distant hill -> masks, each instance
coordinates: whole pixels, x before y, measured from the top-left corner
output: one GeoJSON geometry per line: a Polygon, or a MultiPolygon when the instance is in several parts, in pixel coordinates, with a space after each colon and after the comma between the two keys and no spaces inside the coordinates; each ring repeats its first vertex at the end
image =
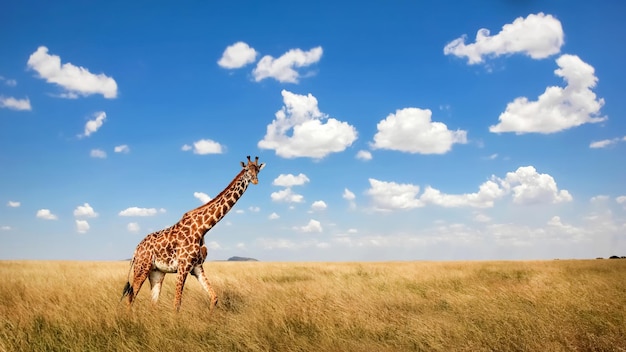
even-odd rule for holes
{"type": "Polygon", "coordinates": [[[233,256],[226,260],[229,261],[258,261],[257,259],[245,257],[233,256]]]}

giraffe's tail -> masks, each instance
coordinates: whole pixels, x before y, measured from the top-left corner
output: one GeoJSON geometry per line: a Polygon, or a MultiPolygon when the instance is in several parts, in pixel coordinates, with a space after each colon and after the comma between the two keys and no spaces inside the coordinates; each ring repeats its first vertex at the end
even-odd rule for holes
{"type": "Polygon", "coordinates": [[[129,271],[127,276],[128,280],[123,289],[122,296],[120,300],[121,301],[122,300],[128,295],[133,293],[133,289],[130,282],[130,274],[132,271],[134,264],[135,259],[134,256],[131,260],[129,271]]]}

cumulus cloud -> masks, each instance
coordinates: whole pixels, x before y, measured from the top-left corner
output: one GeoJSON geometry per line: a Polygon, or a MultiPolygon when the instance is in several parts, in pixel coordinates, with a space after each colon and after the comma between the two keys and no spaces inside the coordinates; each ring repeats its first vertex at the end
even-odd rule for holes
{"type": "Polygon", "coordinates": [[[621,195],[623,196],[619,196],[615,199],[618,204],[623,205],[626,210],[626,195],[621,195]]]}
{"type": "Polygon", "coordinates": [[[90,156],[94,158],[106,158],[107,156],[106,152],[100,149],[92,149],[90,152],[90,156]]]}
{"type": "Polygon", "coordinates": [[[181,149],[184,151],[188,151],[193,149],[193,153],[198,155],[215,154],[221,154],[223,151],[223,146],[217,142],[209,139],[202,139],[193,143],[193,147],[187,144],[183,145],[181,149]]]}
{"type": "Polygon", "coordinates": [[[355,199],[356,197],[354,193],[349,190],[350,189],[345,188],[343,194],[342,193],[342,198],[346,199],[349,203],[349,205],[350,209],[354,209],[356,208],[356,204],[355,199]]]}
{"type": "Polygon", "coordinates": [[[308,51],[303,51],[300,49],[294,49],[290,50],[278,58],[267,55],[261,58],[253,72],[254,79],[258,82],[267,78],[272,78],[283,83],[297,83],[300,76],[299,72],[294,69],[297,68],[306,67],[316,63],[320,60],[323,53],[323,48],[318,46],[308,51]]]}
{"type": "Polygon", "coordinates": [[[36,214],[36,217],[41,219],[50,220],[56,220],[58,217],[52,213],[51,212],[49,209],[39,209],[36,214]]]}
{"type": "Polygon", "coordinates": [[[256,50],[252,48],[246,43],[241,41],[227,47],[224,52],[218,63],[219,66],[228,69],[235,69],[240,68],[246,65],[255,61],[258,54],[256,50]]]}
{"type": "Polygon", "coordinates": [[[90,120],[86,123],[83,134],[79,135],[79,137],[87,137],[96,132],[103,124],[106,118],[106,113],[104,112],[97,112],[93,114],[94,119],[90,120]]]}
{"type": "Polygon", "coordinates": [[[0,76],[0,81],[4,81],[7,86],[14,87],[17,85],[17,81],[14,79],[8,79],[2,76],[0,76]]]}
{"type": "Polygon", "coordinates": [[[506,110],[499,117],[499,123],[488,128],[493,133],[514,132],[518,134],[531,133],[553,133],[578,126],[587,123],[598,123],[606,120],[607,118],[598,116],[601,108],[604,104],[604,99],[597,99],[591,88],[594,88],[598,79],[594,74],[594,68],[581,60],[577,55],[562,55],[555,61],[560,68],[555,70],[555,74],[563,78],[567,84],[564,88],[554,86],[546,88],[545,92],[539,96],[537,101],[530,101],[525,97],[519,97],[507,104],[506,110]]]}
{"type": "Polygon", "coordinates": [[[0,108],[6,108],[19,111],[28,111],[32,110],[29,98],[23,99],[17,99],[12,97],[8,97],[0,96],[0,108]]]}
{"type": "Polygon", "coordinates": [[[274,212],[272,213],[268,216],[269,221],[270,220],[275,220],[280,218],[280,217],[276,212],[274,212]]]}
{"type": "Polygon", "coordinates": [[[467,132],[462,130],[450,131],[444,123],[431,121],[431,110],[427,109],[411,108],[397,110],[395,114],[391,114],[377,124],[377,132],[374,137],[374,142],[371,144],[374,149],[386,149],[412,153],[429,154],[444,154],[451,150],[453,144],[463,144],[467,143],[467,132]]]}
{"type": "Polygon", "coordinates": [[[502,184],[506,190],[510,189],[513,194],[513,201],[518,204],[553,203],[567,202],[573,199],[570,193],[566,190],[559,190],[555,180],[550,174],[539,174],[533,166],[520,167],[514,172],[508,172],[502,184]]]}
{"type": "Polygon", "coordinates": [[[203,192],[195,192],[194,191],[193,196],[199,200],[204,204],[204,203],[208,203],[212,198],[207,194],[203,192]]]}
{"type": "Polygon", "coordinates": [[[279,202],[296,203],[300,203],[304,201],[304,196],[301,195],[293,192],[290,188],[286,188],[286,189],[279,191],[271,193],[271,197],[272,201],[279,202]]]}
{"type": "Polygon", "coordinates": [[[500,198],[505,194],[505,190],[501,188],[499,184],[493,180],[489,180],[479,186],[479,191],[474,193],[460,194],[446,194],[429,186],[428,185],[419,199],[424,203],[438,205],[444,207],[462,207],[467,206],[471,207],[484,208],[493,207],[494,201],[500,198]]]}
{"type": "Polygon", "coordinates": [[[71,98],[75,98],[80,95],[85,96],[96,94],[101,94],[106,99],[116,98],[117,94],[117,85],[114,79],[103,74],[92,74],[88,69],[68,63],[61,64],[60,56],[48,54],[48,48],[44,46],[40,46],[29,58],[27,64],[29,68],[37,72],[41,78],[45,79],[49,83],[55,83],[67,91],[61,96],[71,98]]]}
{"type": "Polygon", "coordinates": [[[75,217],[97,217],[98,213],[94,211],[94,210],[88,203],[84,203],[84,205],[80,205],[75,209],[73,213],[75,217]]]}
{"type": "Polygon", "coordinates": [[[87,232],[90,228],[90,227],[89,223],[85,220],[75,220],[76,228],[77,232],[83,234],[87,232]]]}
{"type": "Polygon", "coordinates": [[[127,229],[129,232],[136,233],[140,231],[140,227],[138,223],[136,222],[132,222],[127,224],[127,229]]]}
{"type": "Polygon", "coordinates": [[[276,186],[290,187],[292,186],[303,185],[311,180],[304,174],[300,173],[299,175],[287,174],[280,174],[277,178],[273,180],[272,184],[276,186]]]}
{"type": "Polygon", "coordinates": [[[114,147],[114,152],[117,153],[122,153],[126,154],[130,152],[130,149],[128,145],[124,144],[125,145],[119,145],[114,147]]]}
{"type": "Polygon", "coordinates": [[[369,151],[363,150],[359,150],[356,155],[356,158],[362,160],[367,161],[372,159],[372,155],[369,151]]]}
{"type": "Polygon", "coordinates": [[[323,201],[322,200],[318,200],[318,201],[313,202],[311,206],[311,210],[316,211],[321,211],[326,209],[327,208],[327,204],[323,201]]]}
{"type": "Polygon", "coordinates": [[[605,140],[595,141],[590,143],[589,147],[593,149],[604,148],[610,147],[622,142],[626,141],[626,136],[625,136],[621,138],[603,139],[605,140]]]}
{"type": "Polygon", "coordinates": [[[331,153],[343,151],[357,139],[357,132],[355,128],[347,123],[329,117],[318,109],[318,100],[312,95],[300,95],[284,90],[281,93],[283,97],[284,105],[275,115],[276,119],[268,126],[264,139],[258,142],[258,147],[262,149],[274,149],[277,155],[286,158],[307,157],[320,159],[331,153]]]}
{"type": "Polygon", "coordinates": [[[316,220],[312,219],[311,219],[308,224],[305,225],[300,227],[295,227],[294,229],[301,232],[308,233],[317,232],[321,232],[324,230],[323,229],[320,222],[316,220]]]}
{"type": "Polygon", "coordinates": [[[444,55],[454,55],[458,57],[467,57],[469,65],[483,62],[484,57],[495,57],[508,54],[522,53],[534,59],[542,59],[558,53],[564,42],[564,34],[560,21],[551,15],[546,15],[542,13],[528,15],[526,18],[518,17],[513,23],[504,25],[498,34],[491,36],[489,29],[480,29],[477,33],[475,42],[465,45],[466,35],[458,38],[447,44],[444,48],[444,55]]]}
{"type": "Polygon", "coordinates": [[[117,214],[120,216],[138,216],[142,217],[149,216],[153,216],[159,213],[164,213],[165,209],[162,208],[158,210],[155,208],[144,208],[134,207],[130,207],[117,214]]]}
{"type": "Polygon", "coordinates": [[[17,201],[8,201],[7,206],[9,207],[16,208],[21,206],[21,202],[17,201]]]}
{"type": "Polygon", "coordinates": [[[401,184],[373,179],[369,179],[370,187],[365,193],[370,196],[375,210],[385,211],[411,209],[428,205],[435,205],[448,208],[457,207],[489,208],[494,206],[495,201],[500,199],[507,195],[511,195],[512,199],[515,204],[523,205],[568,202],[573,199],[570,193],[566,190],[559,190],[555,180],[551,175],[538,173],[533,166],[519,167],[516,171],[507,173],[504,179],[493,176],[487,181],[480,185],[477,192],[461,194],[447,194],[430,186],[425,187],[423,193],[419,196],[420,186],[411,184],[401,184]]]}
{"type": "Polygon", "coordinates": [[[391,182],[382,181],[371,178],[369,179],[370,187],[365,193],[370,196],[373,201],[375,210],[380,210],[384,211],[398,209],[409,209],[423,206],[423,203],[417,198],[420,188],[421,187],[410,184],[402,184],[391,182]]]}

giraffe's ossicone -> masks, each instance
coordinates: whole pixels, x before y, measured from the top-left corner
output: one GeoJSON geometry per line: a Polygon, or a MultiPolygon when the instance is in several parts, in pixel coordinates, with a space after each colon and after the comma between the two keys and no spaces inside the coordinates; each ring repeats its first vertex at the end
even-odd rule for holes
{"type": "Polygon", "coordinates": [[[243,194],[250,183],[258,184],[258,173],[265,167],[264,163],[258,164],[258,157],[253,161],[247,155],[247,163],[241,162],[242,169],[226,188],[213,199],[203,205],[184,214],[179,222],[165,229],[147,235],[136,247],[129,270],[129,280],[123,289],[122,298],[128,296],[128,306],[131,306],[145,280],[149,278],[153,303],[157,303],[165,273],[176,273],[177,277],[176,282],[175,309],[179,310],[181,302],[184,284],[189,272],[198,279],[201,285],[211,296],[211,309],[217,304],[217,296],[210,284],[204,272],[203,265],[207,255],[207,249],[204,243],[204,235],[226,215],[243,194]]]}

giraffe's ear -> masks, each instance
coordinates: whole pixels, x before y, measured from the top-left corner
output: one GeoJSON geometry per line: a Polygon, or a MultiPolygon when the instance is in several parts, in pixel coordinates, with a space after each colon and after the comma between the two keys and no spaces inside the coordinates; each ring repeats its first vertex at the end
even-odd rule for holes
{"type": "Polygon", "coordinates": [[[261,165],[259,167],[259,171],[263,169],[265,167],[265,163],[261,163],[261,165]]]}
{"type": "Polygon", "coordinates": [[[240,162],[242,167],[244,168],[247,166],[243,163],[245,162],[240,162]]]}

